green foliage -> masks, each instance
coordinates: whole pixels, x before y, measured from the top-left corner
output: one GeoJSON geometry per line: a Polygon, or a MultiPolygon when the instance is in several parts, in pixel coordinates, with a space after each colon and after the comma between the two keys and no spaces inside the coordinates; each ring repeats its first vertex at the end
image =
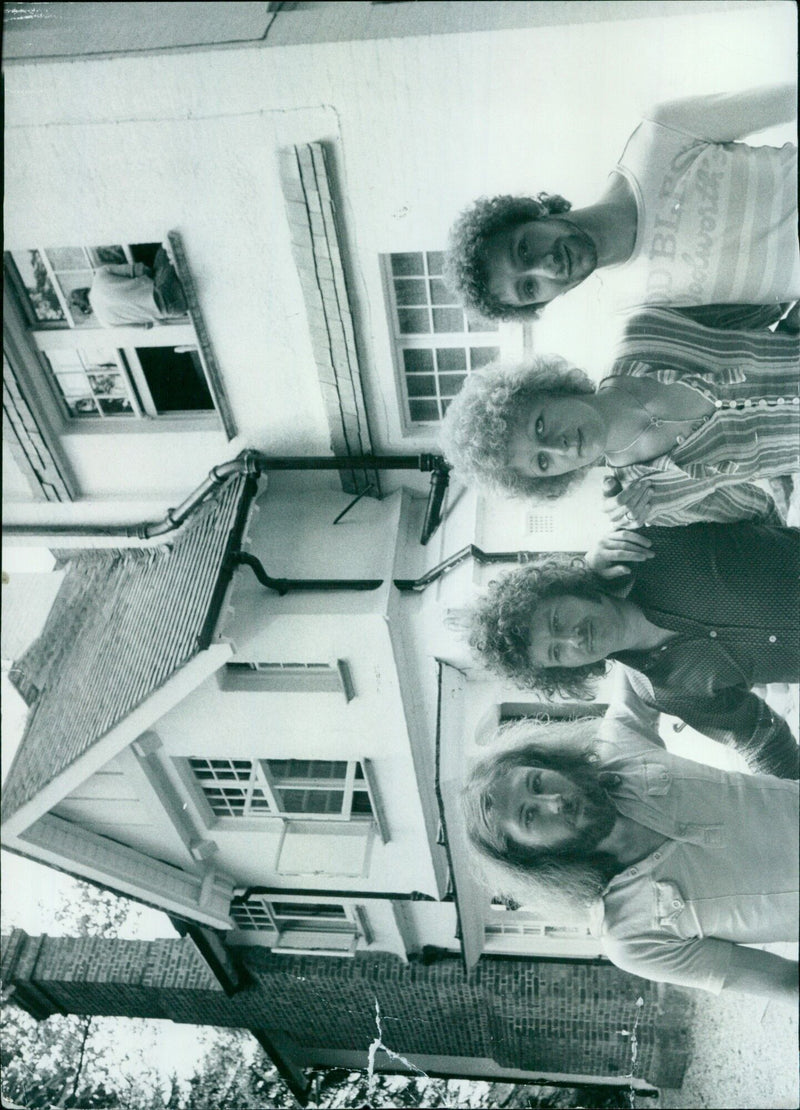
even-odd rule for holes
{"type": "Polygon", "coordinates": [[[253,1039],[245,1030],[216,1030],[212,1044],[200,1061],[189,1081],[185,1099],[179,1103],[180,1110],[242,1110],[246,1108],[264,1106],[293,1106],[295,1101],[274,1101],[273,1095],[288,1097],[282,1083],[276,1079],[273,1067],[265,1069],[274,1077],[271,1086],[265,1074],[261,1083],[257,1082],[258,1072],[254,1070],[251,1062],[253,1039]]]}
{"type": "Polygon", "coordinates": [[[107,1047],[98,1035],[98,1021],[90,1017],[54,1016],[40,1023],[16,1007],[4,1003],[0,1008],[0,1064],[3,1102],[15,1102],[31,1110],[48,1110],[52,1107],[77,1108],[81,1110],[108,1110],[119,1107],[128,1110],[166,1110],[158,1076],[139,1059],[129,1054],[123,1059],[110,1059],[107,1047]]]}
{"type": "Polygon", "coordinates": [[[109,891],[105,891],[85,883],[74,880],[75,895],[71,900],[62,902],[54,914],[61,936],[117,938],[126,927],[135,926],[142,913],[138,905],[109,891]]]}
{"type": "MultiPolygon", "coordinates": [[[[4,991],[0,1005],[0,1089],[4,1102],[18,1103],[30,1110],[53,1107],[78,1108],[88,1110],[123,1107],[127,1110],[162,1110],[161,1081],[137,1053],[119,1053],[111,1060],[102,1035],[102,1021],[92,1017],[54,1016],[39,1022],[12,1004],[13,996],[4,991]]],[[[114,937],[141,914],[136,904],[75,880],[73,896],[56,910],[54,916],[63,932],[75,936],[114,937]]]]}

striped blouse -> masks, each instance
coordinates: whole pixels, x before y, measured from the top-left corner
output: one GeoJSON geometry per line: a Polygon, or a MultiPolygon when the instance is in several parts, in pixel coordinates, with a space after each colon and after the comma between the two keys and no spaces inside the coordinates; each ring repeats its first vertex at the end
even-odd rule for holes
{"type": "Polygon", "coordinates": [[[628,318],[609,377],[600,382],[600,389],[614,388],[618,378],[649,377],[666,384],[681,383],[695,389],[715,405],[715,412],[668,452],[646,462],[612,468],[624,487],[643,480],[649,483],[651,507],[647,523],[676,526],[697,521],[725,522],[747,520],[773,523],[781,521],[770,496],[752,482],[800,471],[800,337],[768,331],[716,330],[702,326],[669,309],[651,307],[638,310],[628,318]]]}

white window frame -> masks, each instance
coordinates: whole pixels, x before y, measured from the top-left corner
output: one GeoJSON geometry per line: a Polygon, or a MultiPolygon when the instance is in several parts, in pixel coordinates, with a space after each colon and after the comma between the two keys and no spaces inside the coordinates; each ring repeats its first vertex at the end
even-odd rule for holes
{"type": "MultiPolygon", "coordinates": [[[[224,828],[249,829],[261,827],[265,820],[276,819],[285,823],[291,821],[339,823],[371,823],[383,831],[374,796],[374,780],[371,784],[364,760],[304,760],[300,762],[320,762],[345,763],[345,778],[312,777],[281,778],[275,775],[269,767],[270,760],[229,757],[193,756],[182,761],[185,771],[185,778],[190,784],[195,798],[201,799],[206,824],[224,828]],[[342,806],[339,812],[319,813],[281,810],[278,791],[287,790],[342,792],[342,806]],[[215,811],[204,786],[210,789],[216,786],[224,790],[225,786],[244,791],[244,806],[241,813],[222,814],[215,811]],[[356,792],[365,793],[369,799],[371,813],[353,813],[353,797],[356,792]],[[196,771],[200,762],[208,764],[207,769],[215,778],[197,778],[196,771]],[[236,763],[249,764],[247,778],[237,776],[236,763]],[[230,763],[230,774],[224,774],[225,769],[210,766],[215,763],[230,763]],[[362,769],[362,778],[355,779],[358,766],[362,769]],[[264,801],[266,805],[253,805],[264,801]]],[[[243,775],[246,768],[240,767],[237,772],[243,775]]]]}
{"type": "Polygon", "coordinates": [[[504,906],[491,905],[491,919],[484,923],[484,952],[496,954],[524,954],[530,952],[541,954],[548,952],[568,954],[571,946],[596,947],[588,922],[549,921],[524,909],[511,910],[504,906]]]}
{"type": "MultiPolygon", "coordinates": [[[[124,262],[104,263],[95,263],[88,254],[92,248],[82,244],[75,248],[53,247],[47,248],[37,245],[9,251],[15,264],[17,264],[13,256],[24,251],[34,251],[38,254],[47,274],[59,305],[66,318],[66,324],[59,321],[39,321],[34,318],[31,322],[31,328],[41,327],[56,330],[66,330],[76,328],[83,330],[93,330],[101,325],[89,323],[83,324],[75,320],[68,300],[61,286],[60,274],[92,272],[92,276],[105,265],[112,265],[136,264],[129,244],[123,243],[110,244],[121,248],[125,257],[124,262]],[[66,269],[56,270],[47,254],[47,250],[78,249],[85,251],[86,265],[72,270],[66,269]]],[[[25,290],[24,279],[20,274],[24,291],[25,290]]]]}
{"type": "Polygon", "coordinates": [[[276,662],[263,662],[231,660],[219,671],[219,683],[222,690],[229,692],[343,693],[347,702],[351,701],[355,694],[348,664],[343,660],[337,660],[335,664],[323,663],[276,662]]]}
{"type": "MultiPolygon", "coordinates": [[[[417,279],[427,281],[441,275],[429,273],[428,255],[443,252],[429,249],[410,250],[380,254],[379,260],[389,323],[392,354],[402,430],[404,435],[415,435],[439,428],[441,421],[442,406],[439,385],[439,371],[433,368],[437,392],[434,398],[409,398],[403,354],[406,349],[456,348],[466,352],[466,375],[472,372],[470,348],[488,347],[497,348],[500,354],[522,353],[522,329],[500,323],[495,331],[480,331],[436,332],[409,334],[401,331],[394,284],[395,280],[404,280],[392,273],[392,256],[400,254],[422,254],[424,271],[417,279]],[[422,421],[411,419],[410,400],[429,400],[435,401],[440,412],[439,419],[422,421]]],[[[432,312],[434,307],[429,302],[427,306],[432,329],[432,312]]],[[[461,371],[444,371],[456,373],[461,371]]]]}
{"type": "MultiPolygon", "coordinates": [[[[27,289],[22,278],[10,282],[22,304],[28,338],[39,357],[34,366],[33,357],[25,363],[30,377],[41,380],[61,434],[107,434],[111,432],[141,432],[148,428],[168,430],[177,424],[184,428],[215,429],[221,426],[214,388],[209,380],[205,356],[190,316],[169,318],[151,327],[136,326],[102,327],[97,324],[76,322],[44,248],[38,245],[4,252],[11,256],[24,250],[37,251],[47,272],[60,306],[66,317],[66,322],[35,321],[25,303],[27,289]],[[66,349],[85,352],[90,357],[94,353],[108,362],[110,355],[126,383],[128,399],[133,409],[131,414],[97,414],[83,417],[74,415],[69,409],[56,380],[57,375],[47,359],[48,352],[66,349]],[[136,347],[168,347],[197,352],[212,404],[210,409],[178,411],[158,413],[136,352],[136,347]]],[[[128,263],[134,262],[129,243],[119,243],[128,263]]],[[[90,261],[85,271],[99,268],[90,261]]],[[[80,248],[88,253],[90,248],[81,244],[80,248]]]]}
{"type": "Polygon", "coordinates": [[[346,957],[354,955],[359,942],[371,943],[372,939],[362,907],[353,904],[300,895],[287,891],[285,895],[252,893],[244,901],[240,896],[231,903],[230,914],[240,938],[255,943],[265,943],[276,952],[288,955],[309,954],[341,956],[346,957]],[[336,912],[327,917],[324,913],[302,913],[304,906],[317,907],[328,905],[336,912]],[[277,909],[283,905],[294,906],[293,910],[287,913],[277,909]],[[324,943],[335,937],[339,939],[339,944],[324,943]],[[248,914],[252,914],[249,924],[245,924],[248,914]]]}
{"type": "Polygon", "coordinates": [[[112,427],[124,426],[131,430],[141,430],[143,421],[157,422],[199,420],[218,426],[219,417],[211,395],[213,408],[158,413],[136,351],[136,347],[169,347],[187,352],[193,350],[200,353],[192,324],[164,325],[156,329],[113,328],[77,330],[30,330],[29,334],[38,351],[46,357],[52,352],[68,349],[107,360],[110,355],[128,386],[128,395],[134,410],[130,415],[98,415],[86,418],[75,416],[70,412],[58,386],[52,379],[57,377],[57,371],[49,364],[42,371],[68,430],[81,432],[100,426],[105,433],[112,427]]]}

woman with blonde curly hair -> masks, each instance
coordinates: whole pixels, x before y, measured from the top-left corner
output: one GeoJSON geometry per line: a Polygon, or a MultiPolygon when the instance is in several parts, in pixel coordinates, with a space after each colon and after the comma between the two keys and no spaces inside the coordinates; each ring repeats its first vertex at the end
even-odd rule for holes
{"type": "Polygon", "coordinates": [[[441,429],[445,454],[465,480],[518,496],[560,497],[593,465],[608,463],[624,488],[612,507],[614,521],[676,525],[700,521],[781,523],[772,499],[752,481],[791,474],[800,469],[800,342],[797,335],[769,331],[727,330],[704,327],[677,310],[652,307],[638,310],[627,322],[609,375],[596,387],[584,373],[558,356],[540,356],[527,365],[509,368],[497,362],[470,376],[449,408],[441,429]]]}

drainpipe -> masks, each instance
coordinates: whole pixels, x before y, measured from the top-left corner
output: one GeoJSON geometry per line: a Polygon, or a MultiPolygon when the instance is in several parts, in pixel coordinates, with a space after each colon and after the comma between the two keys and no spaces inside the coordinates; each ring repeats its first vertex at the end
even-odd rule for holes
{"type": "Polygon", "coordinates": [[[394,586],[402,592],[422,592],[441,577],[470,558],[474,559],[480,566],[496,563],[526,563],[542,553],[528,550],[505,552],[485,552],[474,544],[470,544],[447,558],[418,579],[394,579],[394,586]]]}
{"type": "Polygon", "coordinates": [[[442,456],[429,454],[403,455],[326,456],[322,457],[309,456],[272,458],[255,450],[245,450],[236,458],[213,468],[204,482],[177,507],[169,509],[161,520],[135,525],[118,525],[106,526],[57,524],[44,527],[37,524],[11,524],[4,527],[5,535],[12,536],[41,535],[86,535],[144,540],[155,539],[175,531],[210,494],[233,474],[244,474],[256,477],[265,472],[293,470],[345,470],[356,469],[395,470],[408,469],[431,473],[431,484],[420,543],[425,545],[441,523],[441,509],[449,481],[450,468],[442,456]]]}

